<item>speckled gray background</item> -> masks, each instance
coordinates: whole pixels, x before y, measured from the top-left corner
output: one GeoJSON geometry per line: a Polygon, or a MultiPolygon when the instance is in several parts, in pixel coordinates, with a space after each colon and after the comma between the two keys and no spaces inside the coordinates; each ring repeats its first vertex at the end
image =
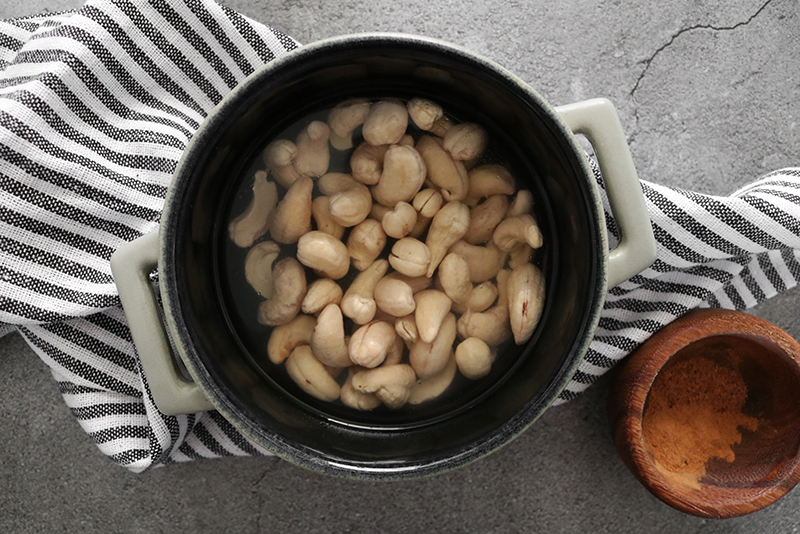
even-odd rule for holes
{"type": "MultiPolygon", "coordinates": [[[[238,533],[265,532],[667,532],[772,533],[797,532],[800,524],[800,489],[764,511],[739,519],[720,521],[695,519],[667,507],[641,487],[618,459],[611,440],[604,411],[610,382],[606,376],[578,400],[549,411],[527,433],[493,455],[463,469],[424,480],[393,483],[360,483],[321,477],[271,457],[204,461],[133,475],[109,462],[93,445],[64,404],[46,367],[17,335],[0,341],[0,532],[153,533],[157,532],[238,533]]],[[[224,0],[226,4],[259,21],[273,25],[303,42],[358,31],[401,31],[441,38],[470,48],[509,68],[556,105],[597,96],[609,97],[619,109],[641,179],[724,195],[772,169],[800,164],[800,6],[796,0],[668,0],[656,3],[631,0],[503,1],[436,0],[312,1],[224,0]]],[[[800,338],[800,305],[796,289],[752,311],[800,338]]],[[[0,18],[76,8],[81,0],[6,0],[0,4],[0,18]]]]}

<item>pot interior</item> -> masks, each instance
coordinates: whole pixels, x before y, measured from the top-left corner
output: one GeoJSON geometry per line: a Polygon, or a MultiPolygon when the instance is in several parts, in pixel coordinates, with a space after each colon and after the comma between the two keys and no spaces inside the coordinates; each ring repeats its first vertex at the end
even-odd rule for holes
{"type": "Polygon", "coordinates": [[[486,453],[519,433],[550,405],[574,371],[590,339],[602,301],[605,247],[597,202],[587,167],[574,143],[553,120],[553,112],[542,99],[501,70],[454,48],[430,41],[392,37],[365,37],[306,47],[268,66],[235,90],[193,140],[171,190],[162,226],[166,248],[161,267],[182,355],[226,417],[256,441],[298,464],[336,474],[361,477],[400,477],[424,474],[459,465],[486,453]],[[459,121],[476,122],[488,129],[492,156],[502,160],[522,187],[530,189],[536,201],[535,211],[546,244],[534,259],[546,276],[547,297],[543,316],[531,340],[519,348],[512,341],[503,345],[489,376],[474,383],[460,377],[441,400],[397,410],[355,411],[339,403],[325,403],[305,394],[265,356],[270,330],[255,321],[260,299],[244,280],[244,251],[230,242],[226,223],[246,207],[254,168],[263,168],[260,155],[267,143],[314,118],[325,120],[327,110],[342,101],[353,97],[410,99],[417,96],[434,100],[459,121]]]}

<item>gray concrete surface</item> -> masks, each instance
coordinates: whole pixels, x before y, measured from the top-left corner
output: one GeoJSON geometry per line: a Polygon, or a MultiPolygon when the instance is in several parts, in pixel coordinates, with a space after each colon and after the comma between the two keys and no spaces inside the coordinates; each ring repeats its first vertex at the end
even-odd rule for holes
{"type": "MultiPolygon", "coordinates": [[[[424,480],[385,484],[359,483],[319,477],[272,458],[229,459],[198,462],[132,475],[110,463],[90,442],[63,403],[48,370],[15,334],[0,342],[0,532],[200,532],[678,532],[683,533],[796,532],[800,523],[800,489],[770,508],[747,517],[723,521],[703,520],[682,514],[661,503],[636,482],[618,458],[611,442],[604,411],[609,384],[607,376],[576,401],[549,411],[527,433],[497,453],[463,469],[424,480]]],[[[619,109],[641,177],[650,181],[724,195],[770,170],[800,163],[800,98],[800,16],[797,0],[670,0],[656,3],[631,0],[507,1],[471,2],[467,0],[284,1],[224,0],[230,6],[259,21],[273,25],[303,42],[356,31],[402,31],[446,39],[488,56],[518,74],[555,105],[601,95],[612,99],[619,109]]],[[[800,302],[796,288],[752,311],[800,337],[800,302]]],[[[78,0],[7,0],[0,5],[0,18],[73,8],[83,3],[78,0]]]]}

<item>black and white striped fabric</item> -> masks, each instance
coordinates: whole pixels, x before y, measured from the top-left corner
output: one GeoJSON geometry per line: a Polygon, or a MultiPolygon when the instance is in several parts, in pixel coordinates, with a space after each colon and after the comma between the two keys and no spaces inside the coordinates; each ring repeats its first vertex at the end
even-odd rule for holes
{"type": "MultiPolygon", "coordinates": [[[[109,266],[109,256],[122,244],[155,229],[175,165],[195,130],[221,97],[254,69],[298,45],[291,38],[208,0],[96,0],[73,12],[0,22],[0,336],[17,330],[50,368],[66,402],[86,432],[109,458],[134,472],[193,459],[269,453],[245,438],[215,411],[175,417],[162,415],[154,406],[121,309],[109,266]]],[[[657,330],[694,307],[709,306],[744,309],[796,285],[800,270],[800,170],[788,169],[769,175],[731,197],[713,197],[642,182],[658,243],[658,259],[651,268],[610,291],[597,335],[580,369],[558,402],[573,398],[657,330]]],[[[615,241],[615,225],[606,205],[610,240],[615,241]]]]}

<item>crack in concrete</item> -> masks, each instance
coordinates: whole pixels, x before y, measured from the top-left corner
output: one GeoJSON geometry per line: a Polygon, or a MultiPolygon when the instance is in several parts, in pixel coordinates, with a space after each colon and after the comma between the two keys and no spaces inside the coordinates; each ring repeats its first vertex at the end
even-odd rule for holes
{"type": "Polygon", "coordinates": [[[730,31],[749,24],[762,12],[771,4],[773,0],[766,0],[747,20],[739,22],[731,26],[716,26],[708,24],[700,24],[681,29],[673,35],[666,43],[661,46],[648,58],[643,61],[644,68],[638,77],[632,89],[630,90],[629,95],[632,99],[635,98],[635,94],[652,63],[659,54],[672,45],[677,38],[686,33],[697,30],[730,31]]]}

